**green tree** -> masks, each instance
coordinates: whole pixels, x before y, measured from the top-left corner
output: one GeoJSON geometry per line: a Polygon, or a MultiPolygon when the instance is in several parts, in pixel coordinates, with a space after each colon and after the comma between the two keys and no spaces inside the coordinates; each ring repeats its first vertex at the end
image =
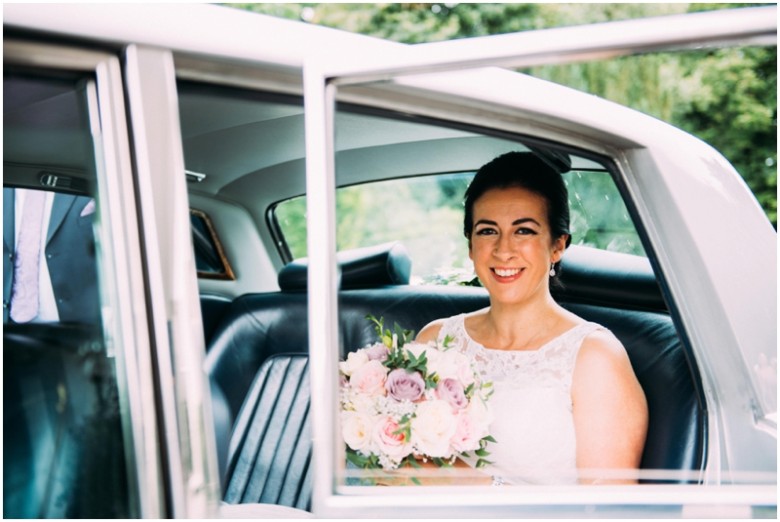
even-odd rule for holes
{"type": "Polygon", "coordinates": [[[683,62],[685,69],[685,82],[692,83],[696,92],[677,105],[673,122],[710,144],[724,154],[741,174],[754,193],[773,224],[777,224],[777,63],[776,48],[752,48],[718,50],[683,62]]]}

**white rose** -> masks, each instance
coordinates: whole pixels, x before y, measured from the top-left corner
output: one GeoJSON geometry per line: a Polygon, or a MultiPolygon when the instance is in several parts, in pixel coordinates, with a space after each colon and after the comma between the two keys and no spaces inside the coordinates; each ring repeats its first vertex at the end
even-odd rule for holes
{"type": "Polygon", "coordinates": [[[450,446],[450,441],[454,434],[457,426],[456,417],[452,412],[452,407],[445,401],[437,400],[420,403],[417,408],[415,416],[412,420],[412,444],[419,453],[431,457],[450,457],[452,453],[450,446]]]}
{"type": "Polygon", "coordinates": [[[342,435],[345,442],[351,449],[367,454],[371,452],[372,442],[372,435],[377,419],[360,413],[347,411],[342,413],[342,435]]]}
{"type": "Polygon", "coordinates": [[[357,368],[352,374],[349,380],[350,385],[352,389],[360,393],[370,396],[386,395],[385,383],[389,369],[377,360],[372,360],[357,368]]]}
{"type": "Polygon", "coordinates": [[[347,356],[346,361],[339,362],[339,369],[341,373],[347,376],[351,376],[355,371],[367,363],[368,363],[369,359],[365,351],[361,349],[356,352],[350,352],[347,356]]]}
{"type": "Polygon", "coordinates": [[[353,390],[350,396],[350,403],[354,411],[371,416],[377,413],[376,397],[357,392],[353,390]]]}
{"type": "Polygon", "coordinates": [[[405,344],[402,348],[404,351],[408,351],[412,353],[416,358],[420,357],[422,353],[428,351],[429,347],[427,344],[420,343],[416,342],[410,342],[405,344]]]}
{"type": "Polygon", "coordinates": [[[489,434],[488,428],[494,419],[490,406],[480,399],[475,397],[470,402],[468,406],[463,413],[469,417],[472,425],[476,428],[477,438],[481,439],[489,434]]]}
{"type": "Polygon", "coordinates": [[[438,375],[440,379],[451,378],[455,379],[461,382],[465,388],[474,382],[474,374],[471,368],[469,359],[462,353],[452,350],[444,352],[439,352],[440,356],[435,359],[428,367],[430,373],[434,372],[438,375]]]}

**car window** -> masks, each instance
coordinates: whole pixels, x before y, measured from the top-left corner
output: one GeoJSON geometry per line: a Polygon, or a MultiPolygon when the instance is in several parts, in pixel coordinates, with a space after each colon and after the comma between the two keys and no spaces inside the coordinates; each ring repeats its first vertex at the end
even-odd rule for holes
{"type": "Polygon", "coordinates": [[[112,311],[106,307],[101,245],[98,239],[100,200],[95,185],[96,159],[88,97],[90,78],[43,76],[5,67],[4,74],[4,186],[3,190],[4,268],[3,323],[4,353],[4,517],[16,518],[128,518],[133,516],[117,373],[116,343],[103,318],[112,311]]]}
{"type": "MultiPolygon", "coordinates": [[[[463,235],[463,195],[475,172],[469,171],[381,181],[339,188],[336,193],[337,215],[337,250],[347,250],[394,241],[403,243],[412,259],[412,284],[444,284],[470,282],[474,278],[463,235]]],[[[625,205],[610,174],[598,163],[575,157],[573,169],[563,176],[569,192],[572,244],[629,254],[644,256],[645,252],[625,205]]],[[[301,196],[281,202],[274,207],[273,214],[291,258],[306,257],[306,198],[301,196]]]]}

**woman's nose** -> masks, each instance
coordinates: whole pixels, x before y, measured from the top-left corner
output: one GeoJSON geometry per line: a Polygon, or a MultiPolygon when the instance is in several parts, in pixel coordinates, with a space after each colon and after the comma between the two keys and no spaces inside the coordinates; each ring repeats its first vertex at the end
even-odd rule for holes
{"type": "Polygon", "coordinates": [[[513,247],[510,236],[504,235],[503,234],[498,237],[496,242],[494,246],[494,254],[497,258],[504,259],[508,259],[512,257],[514,253],[513,247]]]}

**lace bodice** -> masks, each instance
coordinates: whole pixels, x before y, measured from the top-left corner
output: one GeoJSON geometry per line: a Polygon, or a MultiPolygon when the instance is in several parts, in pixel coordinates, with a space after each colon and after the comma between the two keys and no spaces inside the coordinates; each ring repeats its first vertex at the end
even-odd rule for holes
{"type": "Polygon", "coordinates": [[[509,483],[559,483],[576,481],[576,445],[572,412],[571,385],[577,353],[584,337],[596,330],[604,328],[597,324],[586,322],[574,327],[536,350],[524,351],[511,351],[488,349],[470,338],[465,327],[465,314],[446,319],[439,334],[440,344],[447,335],[455,341],[449,345],[469,356],[482,378],[493,382],[495,391],[490,401],[494,419],[489,430],[497,442],[487,446],[491,454],[487,459],[495,463],[486,469],[490,474],[500,476],[509,483]]]}

